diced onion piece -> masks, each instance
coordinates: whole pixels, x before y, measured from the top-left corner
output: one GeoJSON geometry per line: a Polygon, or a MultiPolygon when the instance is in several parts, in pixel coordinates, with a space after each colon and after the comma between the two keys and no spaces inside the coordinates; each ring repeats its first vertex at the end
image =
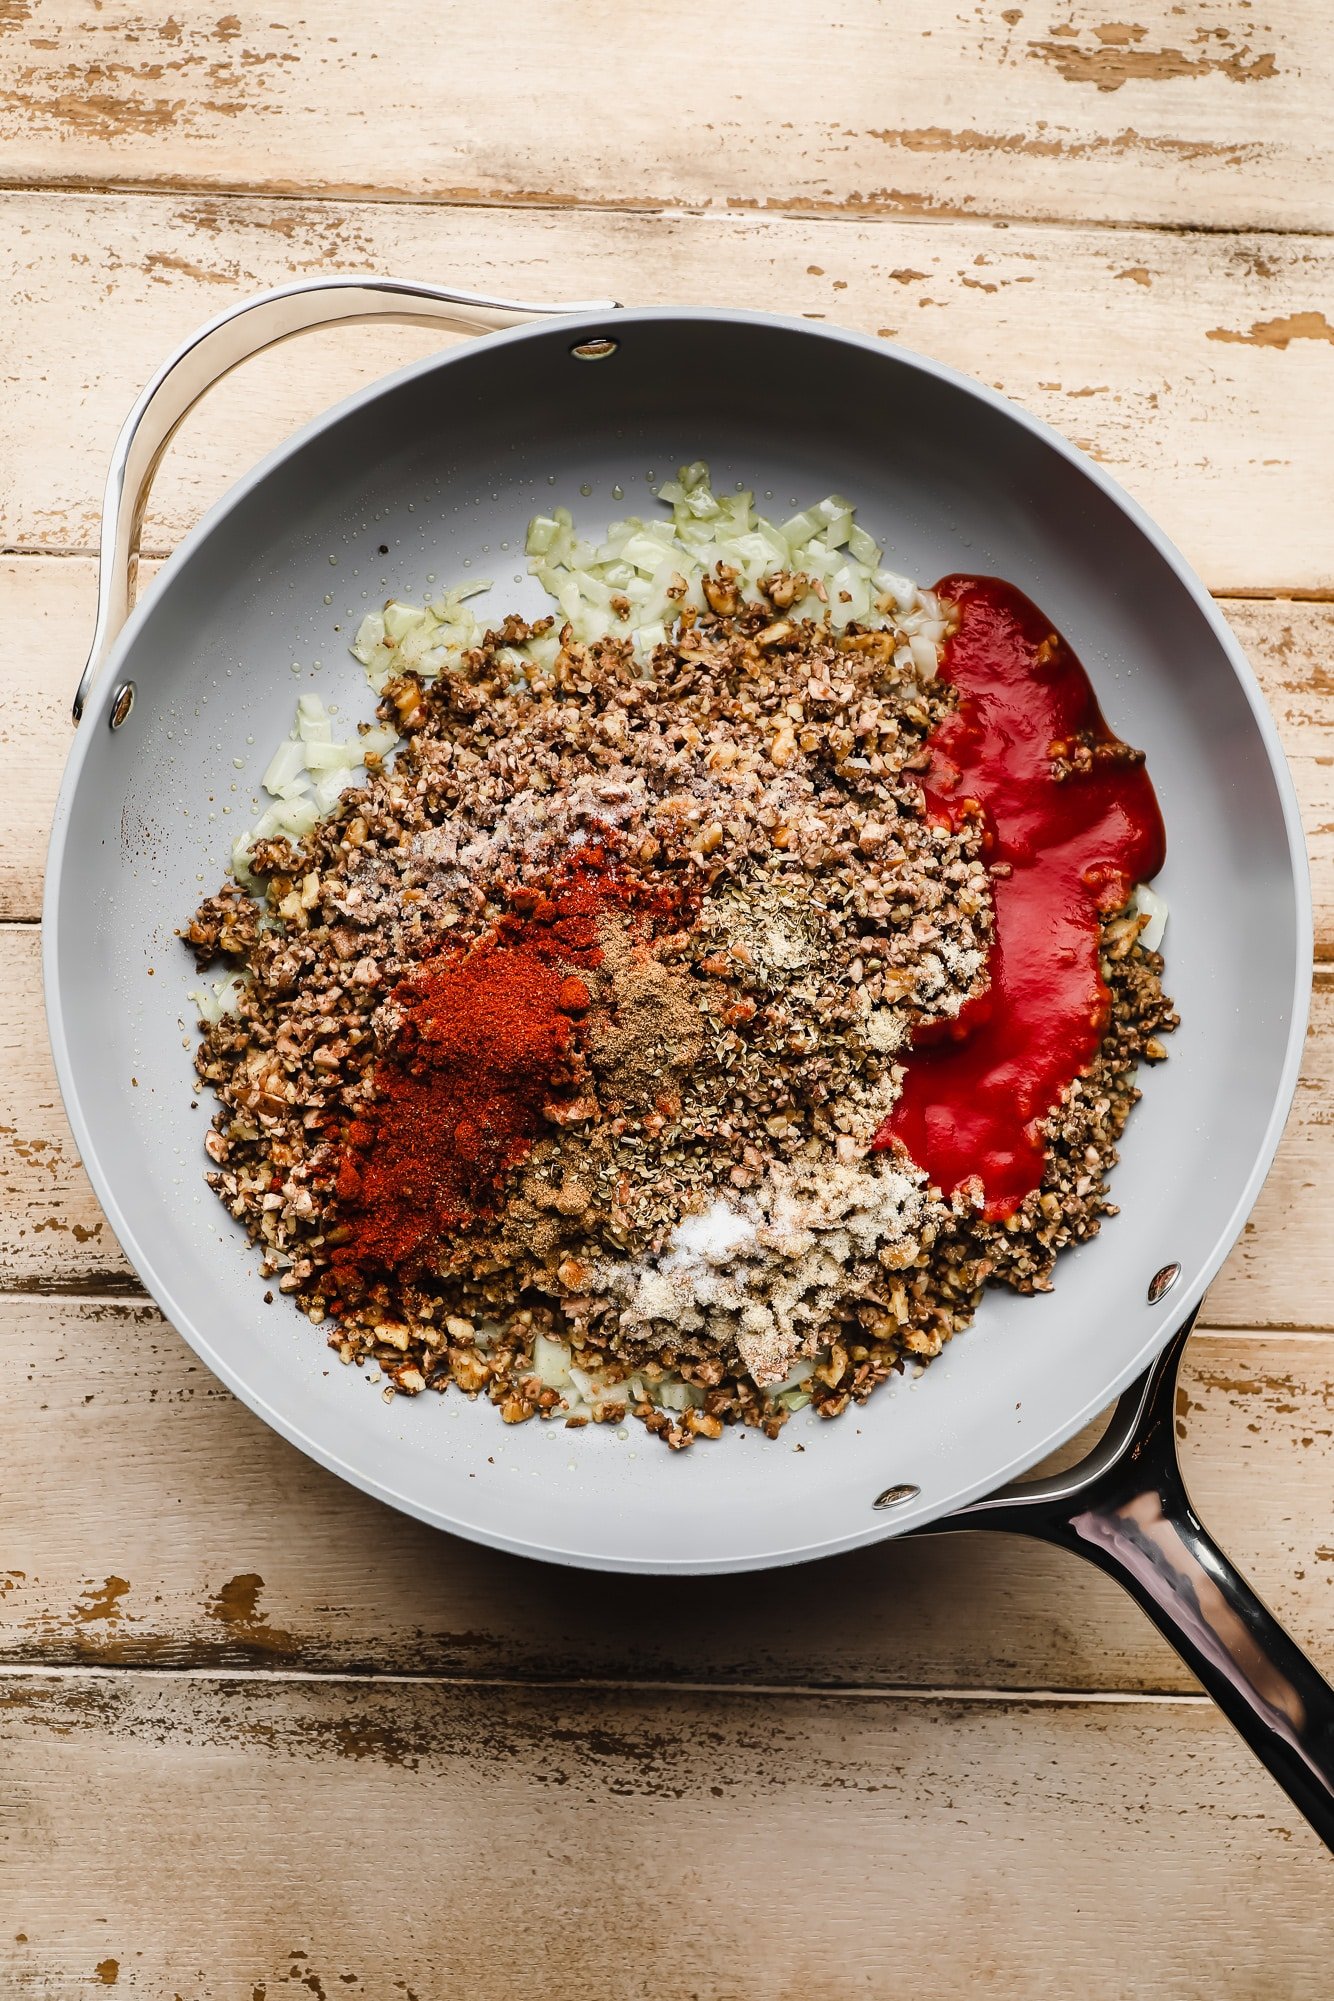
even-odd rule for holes
{"type": "Polygon", "coordinates": [[[842,496],[831,494],[820,501],[812,511],[818,521],[828,526],[837,523],[846,515],[850,515],[854,511],[851,506],[842,496]]]}
{"type": "Polygon", "coordinates": [[[807,543],[816,536],[822,525],[820,518],[814,511],[802,511],[788,519],[781,527],[781,532],[791,546],[807,543]]]}
{"type": "Polygon", "coordinates": [[[352,771],[347,768],[328,770],[317,779],[313,791],[314,800],[321,816],[331,811],[341,793],[355,782],[352,771]]]}
{"type": "Polygon", "coordinates": [[[663,556],[663,543],[644,531],[631,537],[619,552],[620,559],[646,574],[651,575],[660,567],[663,556]]]}
{"type": "Polygon", "coordinates": [[[1140,932],[1139,942],[1144,949],[1156,952],[1160,949],[1169,913],[1169,905],[1148,883],[1141,883],[1135,890],[1131,901],[1133,910],[1147,916],[1149,920],[1140,932]]]}
{"type": "Polygon", "coordinates": [[[773,1398],[780,1398],[804,1384],[814,1372],[815,1364],[813,1360],[804,1358],[795,1362],[785,1377],[768,1388],[766,1393],[773,1398]]]}
{"type": "Polygon", "coordinates": [[[570,1366],[571,1354],[570,1347],[539,1332],[534,1336],[533,1365],[534,1372],[546,1387],[562,1389],[572,1382],[570,1366]]]}
{"type": "Polygon", "coordinates": [[[362,759],[369,755],[385,757],[396,747],[401,740],[400,736],[393,730],[377,724],[362,733],[359,738],[358,745],[362,759]]]}
{"type": "Polygon", "coordinates": [[[295,838],[301,838],[313,828],[322,815],[314,797],[289,802],[285,801],[270,810],[275,819],[275,830],[295,838]]]}
{"type": "Polygon", "coordinates": [[[855,523],[851,526],[847,541],[848,551],[855,561],[873,570],[879,565],[881,554],[880,548],[868,532],[855,523]]]}
{"type": "Polygon", "coordinates": [[[938,648],[934,642],[919,634],[914,634],[909,641],[909,648],[918,677],[924,682],[929,682],[935,679],[938,666],[938,648]]]}
{"type": "Polygon", "coordinates": [[[246,976],[239,972],[232,972],[219,982],[190,991],[186,997],[196,1004],[200,1018],[211,1026],[236,1009],[246,984],[246,976]]]}
{"type": "Polygon", "coordinates": [[[362,620],[350,649],[355,657],[364,665],[369,666],[377,649],[382,646],[385,636],[384,618],[378,613],[369,613],[362,620]]]}
{"type": "Polygon", "coordinates": [[[358,739],[346,743],[324,742],[311,742],[305,747],[306,755],[305,760],[307,770],[316,773],[355,768],[362,763],[362,746],[358,739]]]}
{"type": "Polygon", "coordinates": [[[266,790],[276,795],[282,787],[295,779],[305,766],[305,746],[301,741],[289,739],[279,745],[264,774],[262,782],[266,790]]]}
{"type": "Polygon", "coordinates": [[[321,698],[317,695],[306,693],[298,697],[295,728],[295,735],[303,743],[329,742],[332,736],[332,724],[321,698]]]}
{"type": "Polygon", "coordinates": [[[652,1393],[656,1401],[664,1408],[679,1412],[703,1405],[704,1391],[696,1386],[679,1379],[665,1379],[653,1387],[652,1393]]]}
{"type": "Polygon", "coordinates": [[[250,838],[254,841],[262,841],[272,838],[279,830],[279,822],[280,804],[275,804],[264,810],[250,831],[250,838]]]}
{"type": "Polygon", "coordinates": [[[395,599],[386,605],[383,614],[385,637],[397,643],[402,640],[424,620],[431,616],[422,608],[395,599]]]}
{"type": "Polygon", "coordinates": [[[873,581],[877,590],[889,596],[893,601],[894,606],[900,613],[909,614],[918,602],[918,591],[910,579],[885,569],[875,571],[873,581]]]}

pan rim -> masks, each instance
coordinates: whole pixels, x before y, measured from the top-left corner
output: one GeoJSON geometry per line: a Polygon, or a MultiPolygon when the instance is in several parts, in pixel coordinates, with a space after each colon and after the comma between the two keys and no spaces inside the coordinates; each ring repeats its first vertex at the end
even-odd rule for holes
{"type": "Polygon", "coordinates": [[[1305,1039],[1313,978],[1313,918],[1309,863],[1295,787],[1272,716],[1245,653],[1193,568],[1141,505],[1112,477],[1052,427],[965,372],[878,337],[784,315],[709,307],[656,307],[557,316],[484,336],[486,350],[576,332],[586,339],[611,327],[670,322],[740,325],[780,330],[887,358],[962,392],[1054,451],[1111,501],[1155,551],[1201,613],[1244,695],[1262,743],[1281,808],[1294,896],[1294,957],[1287,1045],[1269,1117],[1249,1174],[1207,1257],[1171,1295],[1170,1307],[1153,1320],[1143,1343],[1077,1410],[953,1493],[802,1546],[680,1560],[616,1556],[520,1538],[417,1501],[350,1463],[273,1404],[218,1352],[158,1273],[122,1209],[82,1109],[66,1032],[58,972],[60,908],[70,810],[86,758],[151,607],[221,522],[272,474],[320,435],[397,388],[441,369],[465,363],[481,343],[469,341],[425,357],[356,390],[281,442],[229,488],[182,540],[147,589],[110,650],[64,768],[48,849],[42,916],[42,965],[48,1031],[61,1095],[82,1163],[112,1230],[152,1300],[208,1368],[254,1413],[307,1456],[364,1492],[434,1527],[507,1552],[578,1568],[658,1575],[727,1574],[816,1560],[924,1528],[1019,1477],[1099,1414],[1146,1368],[1199,1301],[1239,1237],[1271,1166],[1295,1096],[1305,1039]]]}

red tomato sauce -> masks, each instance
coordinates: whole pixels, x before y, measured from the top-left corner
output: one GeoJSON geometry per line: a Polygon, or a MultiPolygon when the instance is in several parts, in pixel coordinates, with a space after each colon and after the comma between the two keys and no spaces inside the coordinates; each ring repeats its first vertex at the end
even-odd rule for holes
{"type": "Polygon", "coordinates": [[[1062,1090],[1091,1064],[1106,1028],[1111,998],[1100,973],[1100,916],[1122,906],[1135,883],[1151,878],[1163,864],[1166,836],[1147,770],[1107,728],[1082,665],[1037,607],[1017,589],[998,579],[953,575],[935,589],[958,607],[958,628],[946,643],[940,675],[958,690],[958,704],[928,739],[931,761],[923,780],[929,817],[952,826],[981,813],[987,863],[1009,865],[993,879],[995,934],[989,957],[990,985],[951,1021],[927,1024],[915,1040],[901,1096],[874,1142],[882,1150],[896,1141],[947,1195],[973,1174],[981,1178],[989,1220],[1009,1216],[1040,1183],[1045,1163],[1041,1124],[1058,1103],[1062,1090]]]}

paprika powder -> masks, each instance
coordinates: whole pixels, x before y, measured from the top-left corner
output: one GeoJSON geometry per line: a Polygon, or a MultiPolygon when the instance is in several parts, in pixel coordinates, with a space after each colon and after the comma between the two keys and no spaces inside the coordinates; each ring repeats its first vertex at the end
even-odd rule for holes
{"type": "Polygon", "coordinates": [[[514,885],[507,894],[508,909],[486,937],[468,947],[448,945],[401,982],[393,996],[402,1016],[392,1050],[376,1067],[373,1101],[348,1129],[334,1184],[340,1223],[348,1233],[331,1258],[341,1284],[389,1269],[432,1270],[446,1242],[494,1210],[505,1179],[574,1099],[586,1072],[578,1048],[591,997],[584,975],[601,963],[598,921],[610,908],[632,913],[650,924],[680,913],[680,895],[629,874],[616,855],[610,833],[575,849],[546,886],[514,885]]]}

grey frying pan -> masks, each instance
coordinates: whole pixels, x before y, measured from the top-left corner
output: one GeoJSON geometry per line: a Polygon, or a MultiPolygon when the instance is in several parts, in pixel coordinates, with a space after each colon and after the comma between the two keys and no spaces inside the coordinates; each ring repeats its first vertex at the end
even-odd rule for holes
{"type": "Polygon", "coordinates": [[[760,314],[583,306],[551,314],[407,283],[349,279],[286,287],[223,314],[167,363],[126,421],[107,489],[98,627],[54,824],[45,907],[45,978],[55,1064],[80,1151],[115,1233],[155,1299],[205,1362],[272,1426],[342,1477],[423,1520],[511,1551],[605,1569],[700,1573],[784,1564],[913,1530],[999,1526],[1066,1543],[1126,1583],[1329,1842],[1334,1843],[1334,1698],[1195,1521],[1176,1469],[1169,1412],[1176,1355],[1203,1293],[1241,1228],[1272,1158],[1296,1081],[1312,962],[1309,893],[1297,805],[1274,730],[1245,659],[1197,579],[1135,503],[1060,438],[974,381],[872,339],[760,314]],[[802,1419],[775,1444],[740,1432],[679,1459],[640,1435],[499,1425],[491,1407],[454,1398],[383,1401],[293,1311],[264,1307],[247,1250],[202,1182],[205,1111],[191,1112],[193,1013],[176,927],[220,877],[258,776],[309,679],[346,714],[368,713],[367,691],[346,642],[366,606],[483,568],[497,609],[544,609],[520,558],[526,518],[551,497],[570,497],[595,519],[649,500],[649,481],[693,456],[784,504],[838,487],[900,567],[927,580],[959,568],[1003,574],[1039,601],[1083,657],[1113,724],[1146,750],[1167,821],[1168,979],[1184,1023],[1129,1127],[1115,1189],[1122,1211],[1095,1242],[1063,1260],[1053,1296],[995,1299],[931,1368],[832,1425],[802,1419]],[[317,323],[380,316],[494,331],[379,383],[305,429],[235,488],[190,536],[128,619],[132,570],[148,482],[173,429],[204,388],[248,354],[317,323]],[[1011,1483],[1121,1394],[1116,1421],[1085,1466],[1036,1486],[1011,1483]]]}

